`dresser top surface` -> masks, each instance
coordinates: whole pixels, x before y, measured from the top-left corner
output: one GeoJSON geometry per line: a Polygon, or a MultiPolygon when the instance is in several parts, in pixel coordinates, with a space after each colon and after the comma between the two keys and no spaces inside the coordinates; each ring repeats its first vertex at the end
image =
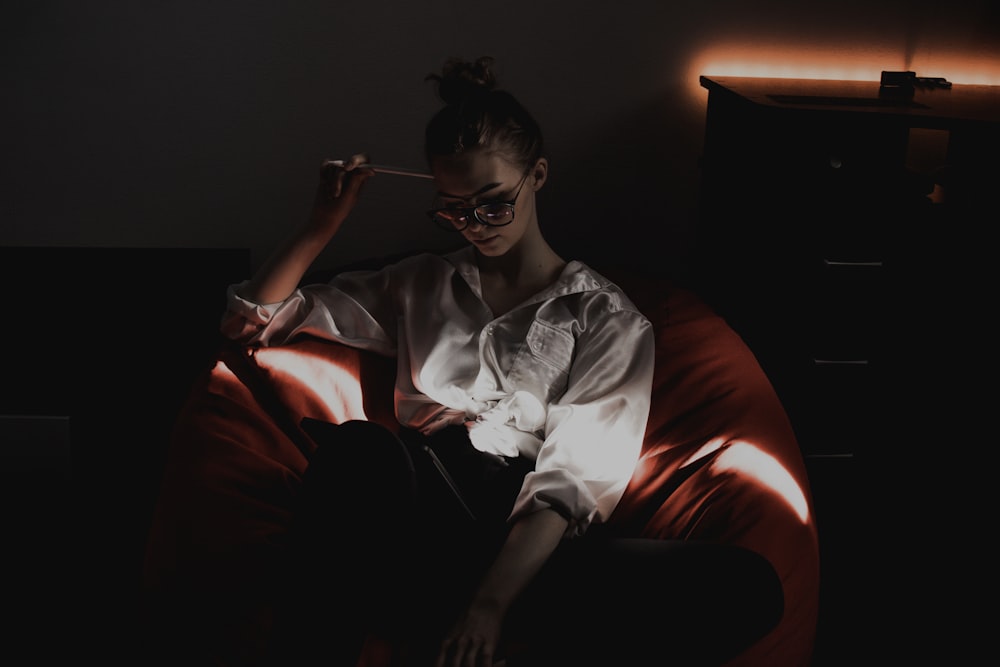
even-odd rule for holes
{"type": "Polygon", "coordinates": [[[702,76],[699,83],[711,93],[734,95],[756,105],[775,109],[891,115],[910,120],[913,124],[967,122],[1000,123],[1000,86],[955,84],[948,88],[915,86],[912,96],[890,91],[882,91],[879,81],[804,79],[751,77],[702,76]]]}

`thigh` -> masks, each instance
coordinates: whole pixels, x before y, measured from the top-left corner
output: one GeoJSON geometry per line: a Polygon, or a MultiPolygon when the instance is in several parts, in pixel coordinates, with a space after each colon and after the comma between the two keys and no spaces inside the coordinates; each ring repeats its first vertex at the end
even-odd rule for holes
{"type": "Polygon", "coordinates": [[[402,429],[400,435],[408,445],[416,463],[421,484],[421,493],[425,493],[425,487],[438,487],[444,500],[437,509],[445,515],[458,511],[466,521],[471,521],[481,527],[499,527],[503,531],[526,475],[534,469],[534,461],[525,457],[502,457],[477,450],[472,444],[465,426],[450,426],[429,436],[407,429],[402,429]]]}
{"type": "Polygon", "coordinates": [[[408,573],[399,560],[400,552],[410,548],[416,484],[413,464],[405,447],[391,431],[371,422],[351,421],[341,424],[313,421],[302,425],[317,444],[303,476],[297,507],[290,526],[284,593],[275,610],[270,660],[275,664],[316,664],[321,657],[328,664],[354,664],[364,639],[383,607],[391,607],[408,573]]]}
{"type": "Polygon", "coordinates": [[[374,514],[384,510],[393,513],[400,508],[410,507],[416,492],[414,464],[406,446],[388,429],[374,422],[354,420],[339,424],[306,418],[301,424],[318,445],[310,458],[303,479],[303,500],[337,515],[362,514],[374,514]]]}
{"type": "Polygon", "coordinates": [[[349,593],[358,587],[360,596],[373,584],[396,577],[371,577],[369,573],[394,572],[393,561],[397,559],[400,546],[413,538],[413,526],[416,515],[417,482],[413,462],[405,446],[391,431],[373,422],[350,421],[339,424],[310,420],[304,427],[317,444],[303,476],[299,504],[293,521],[291,544],[298,557],[299,576],[307,578],[313,585],[328,582],[349,593]]]}

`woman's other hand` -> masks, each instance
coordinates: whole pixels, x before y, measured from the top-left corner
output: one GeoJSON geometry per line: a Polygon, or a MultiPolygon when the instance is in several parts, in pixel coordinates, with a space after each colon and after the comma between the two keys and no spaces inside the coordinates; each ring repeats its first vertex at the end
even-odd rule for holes
{"type": "Polygon", "coordinates": [[[474,603],[457,622],[443,642],[435,667],[464,667],[469,666],[486,667],[494,665],[494,657],[500,636],[504,613],[499,605],[491,604],[474,603]]]}

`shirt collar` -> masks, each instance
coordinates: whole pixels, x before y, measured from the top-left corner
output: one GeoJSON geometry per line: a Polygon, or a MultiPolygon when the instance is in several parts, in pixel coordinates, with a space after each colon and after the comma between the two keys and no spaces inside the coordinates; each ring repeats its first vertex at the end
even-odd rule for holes
{"type": "MultiPolygon", "coordinates": [[[[608,286],[610,281],[592,270],[589,266],[578,260],[571,260],[566,265],[556,282],[551,285],[536,296],[535,300],[541,300],[576,293],[598,290],[608,286]]],[[[454,266],[456,270],[477,293],[481,293],[481,283],[478,267],[475,258],[475,249],[471,246],[466,246],[443,256],[446,260],[454,266]]]]}

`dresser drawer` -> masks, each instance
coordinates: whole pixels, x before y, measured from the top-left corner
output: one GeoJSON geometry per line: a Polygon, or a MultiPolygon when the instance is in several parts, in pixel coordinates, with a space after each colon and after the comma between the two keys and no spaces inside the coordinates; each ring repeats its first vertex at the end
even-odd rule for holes
{"type": "Polygon", "coordinates": [[[881,394],[878,388],[878,363],[865,361],[835,362],[817,360],[801,379],[797,392],[787,392],[783,399],[803,452],[808,455],[852,455],[859,452],[872,452],[879,436],[879,410],[876,402],[881,394]]]}
{"type": "Polygon", "coordinates": [[[884,324],[884,279],[883,266],[880,261],[858,262],[842,262],[822,260],[814,274],[813,293],[809,301],[809,315],[804,333],[807,344],[807,353],[812,360],[836,362],[868,361],[879,356],[884,324]]]}

